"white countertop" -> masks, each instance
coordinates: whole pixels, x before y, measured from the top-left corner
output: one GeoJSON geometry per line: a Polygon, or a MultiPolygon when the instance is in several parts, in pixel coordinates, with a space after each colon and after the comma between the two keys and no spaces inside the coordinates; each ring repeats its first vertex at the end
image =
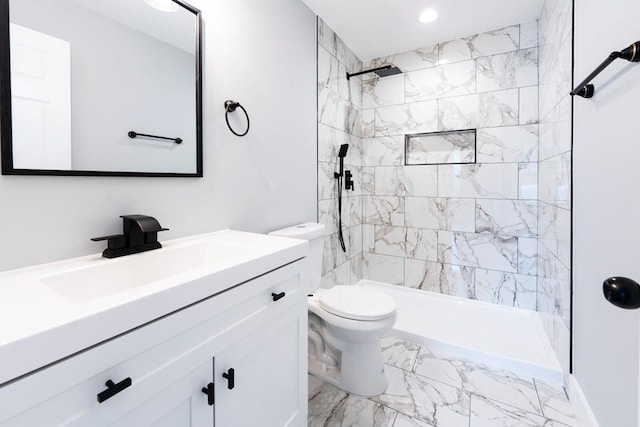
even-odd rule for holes
{"type": "Polygon", "coordinates": [[[98,254],[0,273],[0,385],[42,367],[122,333],[286,264],[308,255],[307,241],[229,230],[162,242],[162,249],[107,260],[98,254]]]}

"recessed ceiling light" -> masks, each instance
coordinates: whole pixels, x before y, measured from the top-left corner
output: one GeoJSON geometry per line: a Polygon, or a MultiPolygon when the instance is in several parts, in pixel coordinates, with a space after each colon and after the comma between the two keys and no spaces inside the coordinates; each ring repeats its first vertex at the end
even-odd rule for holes
{"type": "Polygon", "coordinates": [[[434,21],[438,18],[438,14],[435,10],[431,9],[425,9],[421,14],[418,20],[422,23],[429,23],[434,21]]]}
{"type": "Polygon", "coordinates": [[[144,0],[148,5],[160,11],[165,12],[174,12],[178,10],[178,5],[171,0],[144,0]]]}

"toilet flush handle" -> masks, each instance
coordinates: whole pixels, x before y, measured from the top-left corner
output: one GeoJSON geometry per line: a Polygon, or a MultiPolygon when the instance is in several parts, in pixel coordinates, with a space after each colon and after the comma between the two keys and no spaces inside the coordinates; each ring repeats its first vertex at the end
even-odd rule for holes
{"type": "Polygon", "coordinates": [[[279,300],[285,297],[285,292],[281,292],[279,293],[273,293],[271,294],[274,302],[279,300]]]}

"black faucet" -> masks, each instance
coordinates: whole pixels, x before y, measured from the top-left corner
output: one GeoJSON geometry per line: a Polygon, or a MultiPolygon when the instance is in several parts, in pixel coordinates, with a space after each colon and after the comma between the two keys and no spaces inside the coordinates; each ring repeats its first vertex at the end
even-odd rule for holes
{"type": "Polygon", "coordinates": [[[100,241],[107,240],[107,249],[104,250],[102,256],[108,258],[113,258],[161,248],[162,246],[157,240],[157,232],[169,230],[166,228],[162,228],[158,221],[153,217],[142,215],[123,215],[123,234],[99,237],[90,239],[93,241],[100,241]]]}

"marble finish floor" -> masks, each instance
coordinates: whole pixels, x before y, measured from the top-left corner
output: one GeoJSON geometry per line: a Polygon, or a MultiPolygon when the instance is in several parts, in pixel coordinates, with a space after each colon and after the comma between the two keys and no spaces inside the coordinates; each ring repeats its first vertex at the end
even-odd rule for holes
{"type": "Polygon", "coordinates": [[[414,427],[514,427],[518,426],[579,427],[562,386],[481,364],[446,353],[391,337],[381,339],[389,386],[385,393],[379,396],[367,398],[351,394],[309,376],[309,411],[308,426],[414,427]]]}

